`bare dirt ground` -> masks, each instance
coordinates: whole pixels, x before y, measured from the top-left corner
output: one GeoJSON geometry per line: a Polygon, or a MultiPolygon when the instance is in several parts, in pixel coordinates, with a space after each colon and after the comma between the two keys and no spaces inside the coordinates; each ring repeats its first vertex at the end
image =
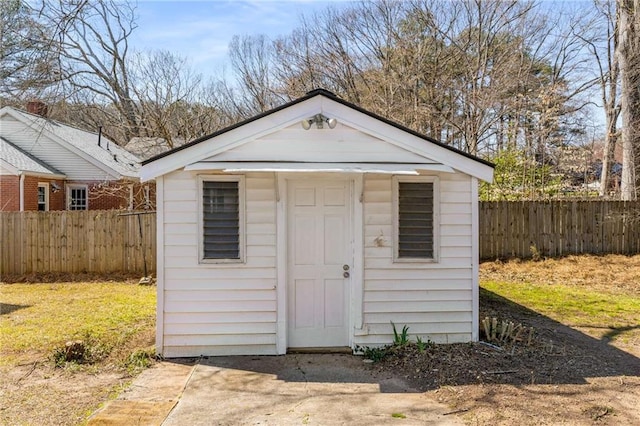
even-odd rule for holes
{"type": "MultiPolygon", "coordinates": [[[[391,349],[394,353],[379,364],[378,368],[394,371],[441,402],[449,404],[452,410],[470,424],[531,425],[591,425],[640,425],[640,349],[637,340],[619,341],[613,338],[620,330],[612,329],[605,333],[600,330],[567,326],[485,290],[481,290],[480,318],[491,317],[505,318],[535,329],[535,336],[531,345],[518,344],[500,349],[480,343],[430,347],[421,353],[415,345],[391,349]]],[[[552,260],[538,264],[529,262],[489,263],[482,264],[482,274],[485,279],[536,280],[550,283],[569,282],[579,286],[592,282],[594,290],[616,288],[619,292],[640,294],[640,257],[608,256],[552,260]]],[[[640,324],[633,324],[628,329],[638,329],[640,324]]]]}
{"type": "Polygon", "coordinates": [[[116,396],[128,386],[137,371],[133,373],[122,367],[123,357],[131,353],[137,348],[143,348],[153,344],[155,334],[153,328],[139,334],[132,340],[105,359],[95,364],[63,368],[57,368],[49,358],[51,354],[39,353],[31,353],[31,360],[22,362],[17,366],[0,366],[0,424],[9,426],[18,425],[31,425],[35,426],[46,425],[79,425],[84,423],[87,417],[105,402],[116,396]]]}
{"type": "Polygon", "coordinates": [[[485,312],[509,317],[535,328],[540,335],[535,347],[511,350],[500,350],[478,343],[431,347],[420,353],[415,345],[397,349],[394,354],[383,361],[379,368],[393,371],[409,379],[417,387],[427,392],[439,401],[447,404],[470,424],[538,425],[543,424],[571,424],[640,425],[640,359],[605,342],[600,341],[522,308],[484,299],[482,303],[485,312]]]}

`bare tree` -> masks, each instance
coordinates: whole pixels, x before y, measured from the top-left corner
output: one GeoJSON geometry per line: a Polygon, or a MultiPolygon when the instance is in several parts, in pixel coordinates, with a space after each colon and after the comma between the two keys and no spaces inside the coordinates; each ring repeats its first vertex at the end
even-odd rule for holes
{"type": "Polygon", "coordinates": [[[49,53],[57,58],[61,85],[64,91],[64,101],[56,104],[63,109],[56,114],[64,114],[65,121],[93,130],[101,128],[105,136],[121,145],[125,145],[133,138],[149,138],[168,148],[174,147],[214,129],[218,112],[201,101],[205,96],[202,75],[193,72],[186,59],[167,51],[136,52],[129,47],[129,38],[136,29],[135,4],[127,1],[105,0],[70,2],[62,0],[55,2],[43,1],[36,13],[40,25],[57,28],[48,45],[49,53]]]}
{"type": "Polygon", "coordinates": [[[62,0],[57,3],[46,2],[41,11],[42,18],[47,25],[64,25],[63,29],[58,32],[55,46],[60,62],[62,78],[66,85],[68,93],[82,92],[82,97],[88,103],[113,107],[118,113],[122,122],[123,137],[114,138],[122,143],[139,133],[139,115],[138,106],[135,102],[130,73],[127,63],[130,51],[128,43],[129,37],[136,27],[133,4],[108,0],[95,1],[67,2],[62,0]],[[82,4],[81,9],[76,4],[82,4]]]}
{"type": "Polygon", "coordinates": [[[281,100],[274,92],[275,85],[273,79],[273,45],[265,35],[251,36],[236,36],[232,38],[229,47],[229,55],[233,69],[238,79],[238,84],[234,98],[237,105],[237,110],[251,115],[266,111],[276,106],[281,100]]]}
{"type": "Polygon", "coordinates": [[[590,32],[581,35],[595,61],[600,92],[600,96],[605,114],[605,125],[604,148],[600,181],[599,196],[606,196],[609,192],[612,168],[617,137],[617,123],[620,112],[618,101],[618,92],[619,72],[618,59],[616,54],[618,39],[618,31],[615,4],[609,0],[594,0],[595,13],[590,32]]]}
{"type": "Polygon", "coordinates": [[[172,148],[212,130],[202,118],[202,115],[213,116],[214,112],[210,111],[198,104],[202,90],[202,76],[192,70],[186,59],[167,51],[155,51],[142,54],[135,54],[127,65],[132,76],[133,88],[140,116],[139,123],[139,136],[154,137],[163,139],[168,147],[172,148]]]}
{"type": "Polygon", "coordinates": [[[621,78],[621,93],[620,97],[623,125],[621,138],[622,142],[622,157],[621,196],[622,200],[632,200],[637,198],[637,190],[636,186],[634,149],[640,149],[640,91],[639,87],[640,81],[640,0],[618,0],[617,4],[618,10],[618,25],[619,37],[617,54],[621,78]]]}
{"type": "Polygon", "coordinates": [[[60,81],[60,71],[57,65],[57,57],[51,49],[52,39],[59,30],[59,25],[52,28],[45,25],[37,19],[38,11],[32,3],[19,0],[1,0],[0,8],[0,89],[2,96],[8,100],[17,100],[33,98],[43,99],[51,96],[51,86],[60,81]]]}

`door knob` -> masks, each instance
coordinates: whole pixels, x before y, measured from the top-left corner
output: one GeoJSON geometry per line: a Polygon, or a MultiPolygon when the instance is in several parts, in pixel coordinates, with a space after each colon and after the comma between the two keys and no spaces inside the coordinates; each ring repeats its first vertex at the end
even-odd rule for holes
{"type": "Polygon", "coordinates": [[[344,271],[348,271],[350,269],[349,266],[350,265],[345,264],[344,266],[343,264],[343,269],[344,271]]]}
{"type": "Polygon", "coordinates": [[[349,278],[350,275],[349,272],[345,271],[343,274],[344,278],[349,278]]]}

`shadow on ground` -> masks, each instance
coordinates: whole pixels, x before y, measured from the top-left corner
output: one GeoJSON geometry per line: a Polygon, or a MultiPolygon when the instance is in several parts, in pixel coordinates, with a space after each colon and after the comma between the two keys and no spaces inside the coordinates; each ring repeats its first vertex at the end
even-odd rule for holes
{"type": "Polygon", "coordinates": [[[610,330],[600,339],[595,338],[487,290],[480,288],[480,316],[507,319],[535,329],[535,341],[529,348],[524,343],[517,345],[513,356],[508,353],[493,355],[502,361],[505,367],[529,372],[528,376],[497,375],[498,382],[513,384],[531,384],[533,378],[533,383],[576,384],[584,384],[588,378],[619,376],[640,376],[640,358],[611,344],[613,338],[623,333],[640,327],[636,325],[615,328],[603,323],[602,327],[610,330]]]}
{"type": "Polygon", "coordinates": [[[0,303],[0,315],[6,315],[18,310],[30,307],[30,305],[17,305],[4,303],[0,303]]]}

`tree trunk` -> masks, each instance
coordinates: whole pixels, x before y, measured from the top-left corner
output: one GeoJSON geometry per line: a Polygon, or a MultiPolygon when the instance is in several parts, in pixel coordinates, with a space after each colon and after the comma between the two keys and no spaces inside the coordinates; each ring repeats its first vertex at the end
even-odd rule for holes
{"type": "MultiPolygon", "coordinates": [[[[618,101],[619,68],[617,56],[618,42],[619,37],[618,24],[615,12],[615,5],[612,10],[612,4],[605,5],[603,16],[607,21],[607,27],[606,68],[600,67],[601,92],[606,121],[605,145],[604,145],[599,195],[604,198],[609,194],[611,183],[611,173],[613,164],[615,164],[615,149],[618,138],[617,129],[617,123],[620,112],[618,101]]],[[[600,58],[594,49],[594,54],[598,62],[600,62],[600,58]]]]}
{"type": "Polygon", "coordinates": [[[617,138],[616,131],[616,122],[619,114],[614,100],[612,103],[614,105],[609,104],[605,105],[606,113],[606,131],[602,165],[600,187],[599,194],[601,197],[608,196],[611,177],[611,170],[612,166],[615,161],[614,155],[617,138]]]}
{"type": "Polygon", "coordinates": [[[638,88],[638,79],[640,72],[640,65],[638,47],[638,36],[636,26],[640,12],[640,0],[618,0],[619,32],[618,57],[621,80],[621,99],[622,133],[622,161],[621,194],[622,200],[633,200],[637,198],[635,173],[634,148],[639,148],[640,132],[640,92],[638,88]]]}

